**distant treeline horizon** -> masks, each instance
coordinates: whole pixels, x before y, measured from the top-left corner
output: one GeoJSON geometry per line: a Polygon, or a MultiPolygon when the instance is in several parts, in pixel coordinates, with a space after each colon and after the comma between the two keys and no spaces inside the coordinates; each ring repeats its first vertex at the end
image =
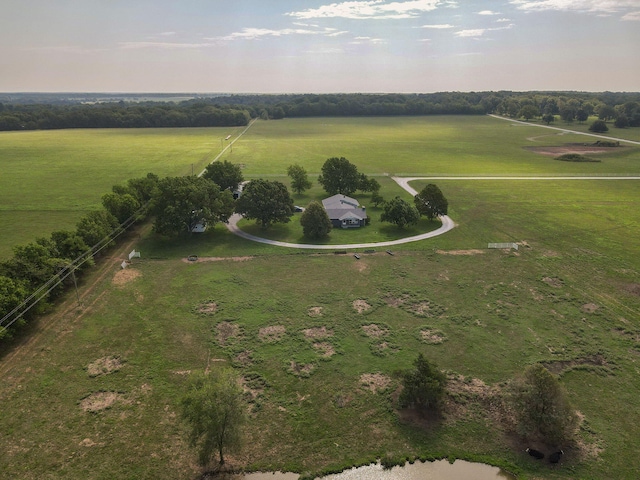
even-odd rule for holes
{"type": "Polygon", "coordinates": [[[358,93],[336,94],[148,94],[26,93],[0,94],[0,131],[81,128],[142,128],[237,126],[246,125],[252,118],[273,119],[309,117],[351,116],[483,115],[492,113],[528,120],[539,117],[551,122],[556,115],[566,122],[585,121],[589,116],[596,115],[604,121],[617,121],[616,126],[640,126],[640,92],[556,92],[534,91],[529,92],[490,91],[486,92],[447,92],[423,94],[372,94],[358,93]]]}

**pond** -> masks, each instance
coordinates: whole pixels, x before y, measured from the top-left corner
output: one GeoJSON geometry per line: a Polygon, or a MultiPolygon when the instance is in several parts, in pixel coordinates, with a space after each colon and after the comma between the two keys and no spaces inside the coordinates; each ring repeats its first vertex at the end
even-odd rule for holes
{"type": "MultiPolygon", "coordinates": [[[[322,477],[317,480],[465,480],[469,479],[480,480],[512,480],[516,478],[494,466],[460,460],[450,463],[446,459],[432,462],[417,462],[384,470],[380,464],[373,464],[347,470],[337,474],[333,474],[322,477]]],[[[238,476],[233,480],[298,480],[299,474],[277,472],[275,473],[255,473],[238,476]]]]}

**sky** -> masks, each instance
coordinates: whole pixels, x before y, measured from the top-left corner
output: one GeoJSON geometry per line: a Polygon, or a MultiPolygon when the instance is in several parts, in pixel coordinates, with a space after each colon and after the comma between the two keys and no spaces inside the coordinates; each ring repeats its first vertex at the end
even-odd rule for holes
{"type": "Polygon", "coordinates": [[[3,0],[0,10],[0,92],[110,92],[291,93],[386,92],[409,93],[504,90],[640,91],[640,0],[145,0],[3,0]]]}

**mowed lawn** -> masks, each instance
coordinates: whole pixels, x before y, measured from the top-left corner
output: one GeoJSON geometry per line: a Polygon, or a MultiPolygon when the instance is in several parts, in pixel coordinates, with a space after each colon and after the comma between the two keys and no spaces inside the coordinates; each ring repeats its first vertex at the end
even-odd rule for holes
{"type": "Polygon", "coordinates": [[[99,208],[102,195],[111,191],[113,185],[122,184],[130,178],[143,176],[150,172],[160,176],[190,174],[192,167],[197,174],[222,150],[222,141],[227,135],[239,133],[242,129],[230,128],[171,129],[102,129],[13,132],[0,132],[0,246],[0,259],[9,256],[14,245],[30,242],[37,236],[45,236],[55,230],[72,229],[83,214],[90,210],[99,208]]]}
{"type": "MultiPolygon", "coordinates": [[[[40,323],[43,329],[26,356],[7,354],[0,361],[2,415],[0,419],[0,471],[10,478],[196,478],[198,470],[178,413],[189,372],[230,365],[244,379],[251,412],[243,452],[230,458],[233,464],[253,469],[316,472],[363,463],[385,456],[450,455],[510,466],[530,478],[634,478],[640,469],[636,446],[640,444],[640,383],[637,366],[640,353],[640,184],[637,180],[437,180],[447,198],[456,228],[444,236],[395,248],[393,257],[382,251],[360,256],[305,252],[255,244],[233,236],[220,225],[207,234],[172,241],[152,236],[139,240],[144,257],[122,272],[114,259],[112,272],[90,292],[79,308],[40,323]],[[487,396],[534,362],[545,362],[559,376],[584,419],[575,445],[563,446],[567,455],[557,467],[532,460],[506,431],[487,396]],[[399,382],[395,372],[409,366],[420,351],[454,377],[444,421],[415,424],[399,421],[392,401],[399,382]],[[518,251],[487,250],[487,242],[519,242],[518,251]],[[183,261],[190,253],[211,259],[194,263],[183,261]],[[106,367],[98,376],[90,372],[95,364],[106,367]],[[106,369],[111,356],[119,371],[106,369]]],[[[638,173],[640,156],[635,148],[614,151],[595,164],[566,164],[522,149],[545,131],[488,118],[450,117],[440,118],[282,120],[256,123],[225,157],[244,165],[247,176],[269,174],[279,179],[288,164],[298,162],[314,173],[328,156],[346,156],[365,173],[587,175],[638,173]],[[407,165],[386,154],[403,147],[388,145],[406,130],[414,131],[416,160],[405,151],[407,165]],[[327,122],[341,127],[310,140],[327,122]],[[316,147],[323,151],[317,160],[300,153],[316,147]],[[370,130],[368,165],[362,138],[370,130]],[[352,130],[341,141],[330,141],[340,130],[352,130]],[[286,141],[299,155],[284,158],[286,141]],[[466,144],[465,130],[476,139],[474,148],[466,144]],[[459,155],[451,154],[459,137],[459,155]]],[[[553,135],[544,144],[560,144],[575,140],[553,135]]],[[[398,191],[385,179],[382,195],[398,191]]],[[[427,181],[415,181],[412,186],[419,190],[427,181]]]]}

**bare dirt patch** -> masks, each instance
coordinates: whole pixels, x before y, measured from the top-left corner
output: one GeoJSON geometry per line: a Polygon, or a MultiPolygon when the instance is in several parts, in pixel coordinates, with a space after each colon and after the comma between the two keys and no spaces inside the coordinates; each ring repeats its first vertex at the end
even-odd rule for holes
{"type": "Polygon", "coordinates": [[[439,344],[444,342],[445,338],[444,334],[438,331],[434,330],[426,329],[422,329],[420,333],[421,338],[424,343],[433,344],[439,344]]]}
{"type": "Polygon", "coordinates": [[[378,325],[374,324],[364,325],[363,324],[362,329],[367,336],[371,338],[380,338],[388,334],[388,329],[382,328],[378,325]]]}
{"type": "Polygon", "coordinates": [[[476,255],[483,254],[487,253],[483,250],[475,249],[471,249],[467,250],[447,250],[449,251],[441,250],[437,250],[436,253],[443,255],[476,255]]]}
{"type": "Polygon", "coordinates": [[[383,374],[379,373],[374,373],[372,374],[362,374],[360,377],[360,385],[366,390],[368,390],[372,393],[376,393],[385,391],[391,383],[391,378],[383,374]]]}
{"type": "Polygon", "coordinates": [[[332,356],[336,353],[334,347],[330,343],[324,342],[317,342],[319,343],[314,343],[313,346],[316,350],[318,350],[322,357],[326,357],[327,358],[332,356]]]}
{"type": "Polygon", "coordinates": [[[556,277],[543,277],[542,281],[551,286],[557,288],[561,288],[564,284],[564,282],[560,279],[556,277]]]}
{"type": "Polygon", "coordinates": [[[608,362],[604,356],[598,354],[569,360],[561,360],[550,362],[542,362],[545,367],[551,372],[558,375],[577,366],[586,365],[601,367],[608,367],[608,362]]]}
{"type": "Polygon", "coordinates": [[[429,301],[423,301],[412,304],[408,309],[409,311],[417,315],[429,317],[433,315],[431,304],[429,301]]]}
{"type": "Polygon", "coordinates": [[[87,412],[97,412],[109,408],[117,401],[121,399],[122,395],[116,392],[96,392],[83,399],[80,403],[80,407],[87,412]]]}
{"type": "Polygon", "coordinates": [[[308,310],[308,315],[311,317],[317,317],[322,316],[323,311],[323,307],[319,306],[313,306],[315,307],[310,307],[308,310]]]}
{"type": "Polygon", "coordinates": [[[114,276],[112,280],[112,284],[119,287],[125,285],[141,276],[142,274],[140,271],[129,267],[129,268],[119,270],[114,276]]]}
{"type": "Polygon", "coordinates": [[[583,305],[582,304],[581,310],[585,313],[592,313],[596,312],[599,308],[599,306],[593,303],[588,303],[583,305]]]}
{"type": "Polygon", "coordinates": [[[356,271],[361,272],[365,271],[368,267],[366,263],[361,260],[357,260],[353,265],[353,267],[356,271]]]}
{"type": "Polygon", "coordinates": [[[211,315],[215,314],[218,310],[218,304],[215,302],[210,301],[212,302],[206,302],[197,307],[198,314],[199,313],[207,315],[211,315]]]}
{"type": "Polygon", "coordinates": [[[308,376],[314,371],[315,367],[314,363],[304,364],[300,364],[294,361],[290,361],[290,372],[297,376],[308,376]]]}
{"type": "Polygon", "coordinates": [[[286,327],[279,325],[275,325],[273,326],[269,326],[259,329],[259,337],[262,341],[267,343],[276,342],[282,339],[286,332],[286,327]]]}
{"type": "MultiPolygon", "coordinates": [[[[601,147],[593,145],[572,144],[561,146],[544,146],[536,147],[538,146],[525,147],[525,149],[542,155],[555,157],[566,154],[597,154],[611,152],[613,147],[601,147]]],[[[614,147],[618,149],[622,147],[614,147]]]]}
{"type": "Polygon", "coordinates": [[[625,290],[634,295],[639,296],[640,296],[640,284],[638,283],[632,283],[625,286],[625,290]]]}
{"type": "Polygon", "coordinates": [[[242,262],[251,260],[255,257],[249,256],[239,256],[237,257],[199,257],[195,260],[190,260],[187,258],[183,258],[182,261],[186,263],[199,263],[212,262],[225,261],[242,262]]]}
{"type": "Polygon", "coordinates": [[[253,362],[252,355],[252,351],[248,350],[244,350],[236,355],[234,358],[234,362],[242,366],[250,366],[253,362]]]}
{"type": "Polygon", "coordinates": [[[85,367],[90,377],[95,377],[103,375],[107,375],[119,371],[122,367],[124,362],[122,360],[119,356],[107,356],[96,360],[85,367]]]}
{"type": "Polygon", "coordinates": [[[365,300],[359,299],[354,301],[353,301],[352,305],[354,309],[355,310],[360,314],[371,309],[371,305],[367,302],[365,300]]]}
{"type": "Polygon", "coordinates": [[[321,327],[310,328],[303,330],[305,337],[311,339],[319,339],[328,338],[333,336],[333,330],[328,330],[325,325],[321,327]]]}
{"type": "Polygon", "coordinates": [[[390,306],[393,307],[399,307],[406,303],[410,296],[406,294],[405,294],[398,297],[396,297],[388,296],[384,298],[385,303],[390,306]]]}
{"type": "Polygon", "coordinates": [[[238,336],[240,332],[240,327],[236,324],[229,322],[220,322],[216,327],[216,338],[219,344],[223,346],[232,338],[234,338],[238,336]]]}

